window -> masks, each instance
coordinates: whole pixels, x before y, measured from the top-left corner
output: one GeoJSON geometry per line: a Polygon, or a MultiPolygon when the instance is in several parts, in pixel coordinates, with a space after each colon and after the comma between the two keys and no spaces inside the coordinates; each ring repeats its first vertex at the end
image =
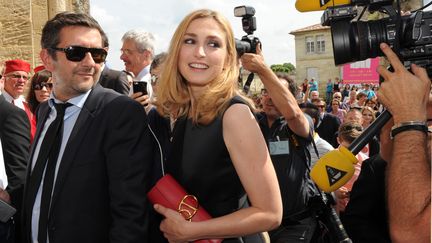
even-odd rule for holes
{"type": "Polygon", "coordinates": [[[317,51],[318,53],[322,53],[325,52],[325,40],[323,35],[319,35],[316,37],[317,47],[317,51]]]}
{"type": "Polygon", "coordinates": [[[314,53],[315,51],[315,45],[314,47],[315,42],[313,37],[309,36],[310,37],[306,37],[306,52],[307,54],[314,53]]]}

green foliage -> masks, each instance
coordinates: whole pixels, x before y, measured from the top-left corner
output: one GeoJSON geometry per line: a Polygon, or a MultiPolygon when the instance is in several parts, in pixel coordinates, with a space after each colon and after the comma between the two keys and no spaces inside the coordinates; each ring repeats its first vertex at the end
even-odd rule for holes
{"type": "Polygon", "coordinates": [[[293,73],[291,72],[295,71],[295,66],[293,64],[289,63],[285,63],[283,64],[275,64],[270,66],[270,69],[271,67],[272,71],[276,72],[293,73]]]}

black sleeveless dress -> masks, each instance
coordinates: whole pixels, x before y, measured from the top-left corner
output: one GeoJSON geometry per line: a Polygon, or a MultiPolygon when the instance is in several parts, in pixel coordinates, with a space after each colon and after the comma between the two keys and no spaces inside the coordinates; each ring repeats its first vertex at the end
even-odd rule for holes
{"type": "MultiPolygon", "coordinates": [[[[194,125],[191,119],[180,119],[176,125],[174,132],[173,147],[173,154],[166,165],[166,169],[185,189],[189,193],[197,197],[201,207],[205,208],[212,217],[219,217],[233,212],[248,206],[246,194],[234,167],[227,149],[224,142],[222,125],[223,115],[217,117],[214,121],[207,125],[194,125]]],[[[250,236],[236,239],[226,239],[222,242],[261,242],[260,240],[256,241],[252,239],[260,236],[250,236]]],[[[240,97],[234,97],[231,102],[230,106],[236,103],[245,103],[240,97]]]]}

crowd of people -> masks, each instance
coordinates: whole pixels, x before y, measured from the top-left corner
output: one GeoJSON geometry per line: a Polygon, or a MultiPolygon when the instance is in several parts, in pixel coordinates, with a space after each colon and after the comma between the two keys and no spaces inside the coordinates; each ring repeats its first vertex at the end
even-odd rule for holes
{"type": "Polygon", "coordinates": [[[256,53],[237,54],[233,32],[228,20],[218,12],[204,9],[191,12],[180,23],[174,33],[167,51],[156,55],[154,34],[139,30],[129,30],[122,36],[121,58],[126,70],[112,70],[105,63],[109,48],[109,40],[97,21],[87,14],[62,12],[46,23],[42,31],[40,59],[43,64],[33,69],[25,60],[5,60],[0,81],[0,200],[16,208],[16,213],[0,223],[0,242],[10,243],[127,242],[188,242],[204,239],[221,239],[225,242],[325,242],[319,208],[314,203],[323,194],[308,174],[323,154],[342,146],[347,147],[369,127],[385,108],[394,116],[356,156],[357,161],[353,177],[334,193],[334,208],[353,242],[427,242],[430,238],[430,179],[432,108],[431,82],[424,68],[413,65],[411,72],[407,71],[394,52],[383,42],[381,49],[395,69],[393,73],[382,67],[377,70],[384,79],[379,89],[366,83],[358,90],[338,79],[328,80],[325,98],[319,94],[318,81],[305,79],[300,86],[286,73],[275,73],[266,65],[261,46],[257,44],[256,53]],[[182,208],[185,198],[174,208],[150,203],[146,193],[169,173],[194,199],[199,206],[185,205],[197,211],[187,214],[182,208]],[[258,99],[253,100],[238,87],[239,66],[258,75],[264,86],[258,99]],[[195,212],[205,209],[212,218],[202,221],[194,220],[195,212]]]}

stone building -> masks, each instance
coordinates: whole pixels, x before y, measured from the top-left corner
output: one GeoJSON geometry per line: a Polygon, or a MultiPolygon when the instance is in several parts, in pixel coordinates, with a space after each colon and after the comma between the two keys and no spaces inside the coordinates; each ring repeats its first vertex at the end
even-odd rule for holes
{"type": "Polygon", "coordinates": [[[312,78],[318,81],[321,94],[325,88],[326,83],[329,78],[333,79],[341,75],[339,67],[335,66],[333,56],[333,48],[330,27],[317,24],[289,32],[295,36],[296,64],[296,81],[300,84],[306,77],[309,81],[312,78]]]}
{"type": "Polygon", "coordinates": [[[13,0],[15,1],[0,0],[0,62],[11,59],[19,58],[27,61],[34,67],[40,64],[39,56],[41,32],[44,25],[47,20],[55,16],[56,13],[63,11],[69,11],[89,13],[89,0],[13,0]]]}

